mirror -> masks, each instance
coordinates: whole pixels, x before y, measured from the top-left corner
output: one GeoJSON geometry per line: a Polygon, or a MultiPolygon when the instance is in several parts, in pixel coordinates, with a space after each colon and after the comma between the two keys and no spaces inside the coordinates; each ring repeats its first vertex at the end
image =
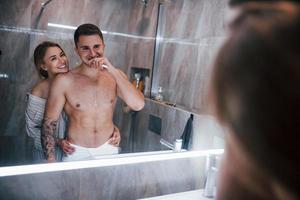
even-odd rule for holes
{"type": "Polygon", "coordinates": [[[131,80],[135,72],[139,71],[143,75],[153,79],[145,100],[146,104],[144,109],[138,112],[126,111],[122,102],[117,102],[114,114],[114,123],[119,127],[122,137],[121,143],[122,153],[168,150],[167,144],[171,144],[183,134],[189,118],[193,115],[193,121],[189,150],[215,148],[222,148],[223,143],[221,129],[206,108],[207,89],[211,67],[211,62],[225,35],[224,24],[226,1],[205,1],[191,0],[183,1],[177,0],[145,1],[137,0],[123,1],[91,0],[75,2],[71,0],[60,1],[54,0],[32,1],[3,0],[1,4],[0,23],[0,52],[0,87],[1,95],[0,100],[3,107],[0,114],[0,166],[30,164],[33,141],[26,135],[25,128],[24,113],[26,105],[26,94],[38,80],[38,74],[34,66],[32,57],[33,51],[39,42],[49,40],[59,43],[65,51],[70,61],[71,68],[80,62],[74,50],[73,33],[76,26],[88,22],[98,25],[103,32],[106,46],[105,53],[112,63],[126,73],[131,80]],[[158,87],[162,88],[163,103],[153,100],[158,91],[158,87]]]}

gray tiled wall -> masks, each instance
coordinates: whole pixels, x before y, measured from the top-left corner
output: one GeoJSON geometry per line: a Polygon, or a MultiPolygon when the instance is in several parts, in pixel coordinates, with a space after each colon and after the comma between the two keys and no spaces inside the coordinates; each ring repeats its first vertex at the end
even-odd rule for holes
{"type": "Polygon", "coordinates": [[[72,200],[98,199],[109,200],[127,200],[150,197],[199,189],[204,187],[205,162],[205,157],[196,157],[187,159],[167,160],[152,162],[105,167],[84,169],[63,171],[44,173],[3,177],[0,178],[0,196],[7,200],[14,199],[30,200],[34,199],[49,200],[57,199],[72,200]]]}

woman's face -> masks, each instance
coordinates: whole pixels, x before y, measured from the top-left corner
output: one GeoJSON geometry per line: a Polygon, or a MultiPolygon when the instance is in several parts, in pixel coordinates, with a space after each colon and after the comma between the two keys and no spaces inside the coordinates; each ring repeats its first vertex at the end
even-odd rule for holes
{"type": "Polygon", "coordinates": [[[50,76],[52,75],[52,76],[60,73],[64,73],[69,71],[69,65],[68,60],[64,52],[58,47],[49,47],[47,50],[43,60],[44,62],[44,64],[42,66],[43,69],[47,71],[50,76]]]}

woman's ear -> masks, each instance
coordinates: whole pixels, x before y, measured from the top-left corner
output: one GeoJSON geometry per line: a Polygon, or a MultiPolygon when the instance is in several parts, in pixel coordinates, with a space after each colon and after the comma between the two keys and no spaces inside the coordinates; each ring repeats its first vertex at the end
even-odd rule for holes
{"type": "Polygon", "coordinates": [[[42,65],[39,67],[45,71],[47,71],[47,67],[44,65],[42,65]]]}

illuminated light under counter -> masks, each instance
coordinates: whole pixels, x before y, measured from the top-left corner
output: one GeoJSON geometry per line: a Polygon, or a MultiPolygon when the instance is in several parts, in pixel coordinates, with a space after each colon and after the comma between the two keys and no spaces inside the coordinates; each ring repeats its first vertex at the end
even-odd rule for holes
{"type": "Polygon", "coordinates": [[[138,200],[187,200],[185,199],[192,200],[211,200],[215,199],[213,198],[204,197],[203,194],[204,191],[202,189],[200,190],[195,190],[184,192],[176,193],[165,195],[153,197],[140,199],[138,200]]]}
{"type": "Polygon", "coordinates": [[[169,150],[167,151],[145,152],[139,153],[135,153],[121,154],[105,156],[97,157],[97,160],[93,160],[70,162],[49,163],[43,164],[26,165],[18,166],[4,167],[0,167],[0,177],[19,175],[40,173],[60,171],[68,170],[81,169],[100,167],[105,167],[121,165],[125,165],[150,162],[166,160],[189,158],[206,156],[212,154],[219,155],[224,153],[224,149],[211,149],[209,150],[187,151],[172,153],[174,152],[169,150]]]}

